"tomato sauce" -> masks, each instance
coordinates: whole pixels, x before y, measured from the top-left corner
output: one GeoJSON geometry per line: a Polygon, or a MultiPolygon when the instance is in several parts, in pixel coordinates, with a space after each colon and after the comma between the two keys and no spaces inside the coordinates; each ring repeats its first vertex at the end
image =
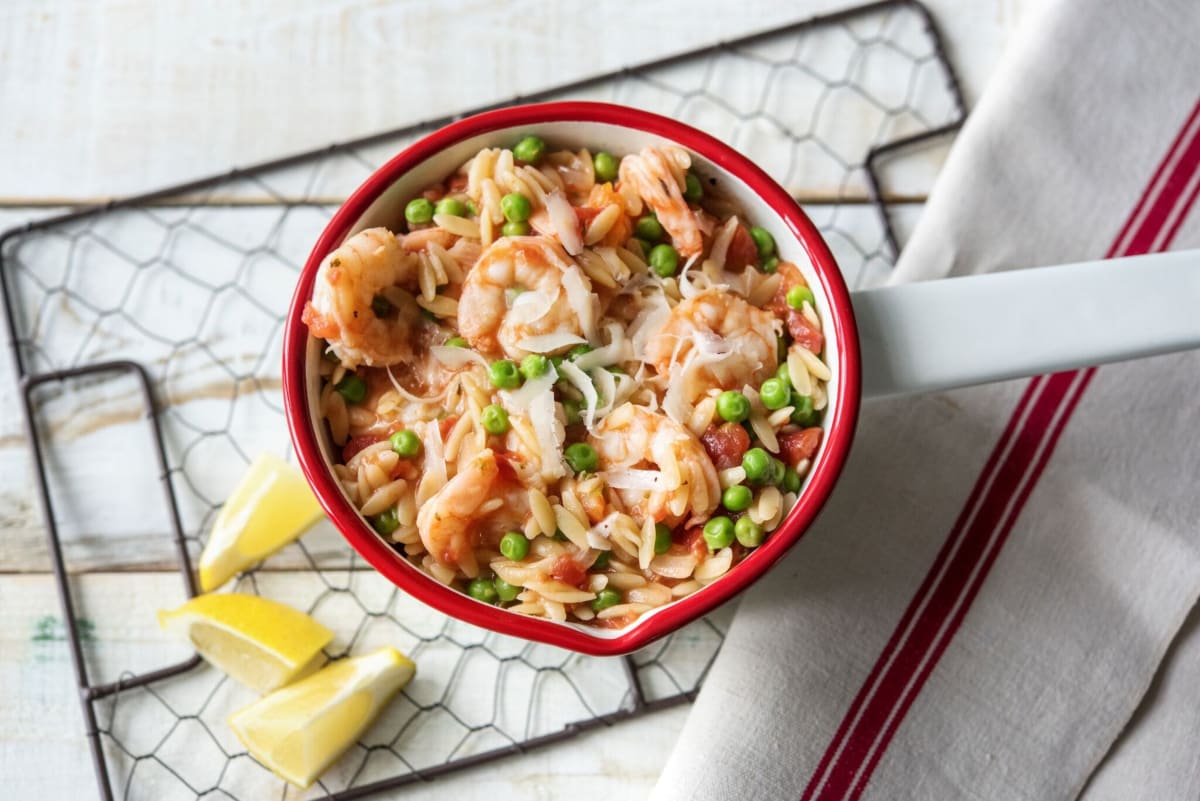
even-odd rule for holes
{"type": "Polygon", "coordinates": [[[565,554],[554,561],[551,566],[551,575],[559,581],[581,589],[587,581],[587,570],[570,556],[565,554]]]}

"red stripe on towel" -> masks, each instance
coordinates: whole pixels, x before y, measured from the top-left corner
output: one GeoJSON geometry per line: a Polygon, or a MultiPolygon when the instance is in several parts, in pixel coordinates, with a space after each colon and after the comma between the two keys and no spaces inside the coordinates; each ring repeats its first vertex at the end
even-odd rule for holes
{"type": "MultiPolygon", "coordinates": [[[[1041,475],[1096,368],[1035,377],[1029,383],[932,566],[844,718],[801,797],[801,801],[835,801],[859,799],[897,729],[965,617],[1023,507],[1041,475]]],[[[1195,201],[1200,184],[1200,105],[1198,101],[1109,249],[1108,258],[1166,249],[1195,201]]]]}

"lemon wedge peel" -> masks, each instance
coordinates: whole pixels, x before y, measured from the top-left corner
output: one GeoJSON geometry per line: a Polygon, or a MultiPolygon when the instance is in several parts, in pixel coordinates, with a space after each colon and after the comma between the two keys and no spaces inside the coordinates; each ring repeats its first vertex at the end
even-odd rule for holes
{"type": "Polygon", "coordinates": [[[363,734],[390,700],[409,682],[415,673],[415,663],[393,648],[383,647],[369,654],[336,662],[305,678],[278,690],[230,716],[228,725],[254,758],[281,778],[305,790],[363,734]]]}
{"type": "Polygon", "coordinates": [[[323,511],[299,469],[270,453],[262,453],[256,457],[226,502],[213,526],[200,557],[198,570],[201,592],[209,592],[223,585],[231,578],[269,556],[296,539],[322,517],[323,511]]]}
{"type": "Polygon", "coordinates": [[[176,609],[157,613],[161,629],[191,644],[212,665],[246,686],[260,693],[267,693],[314,672],[324,663],[323,649],[333,638],[332,632],[306,614],[278,602],[252,595],[230,593],[197,596],[176,609]]]}

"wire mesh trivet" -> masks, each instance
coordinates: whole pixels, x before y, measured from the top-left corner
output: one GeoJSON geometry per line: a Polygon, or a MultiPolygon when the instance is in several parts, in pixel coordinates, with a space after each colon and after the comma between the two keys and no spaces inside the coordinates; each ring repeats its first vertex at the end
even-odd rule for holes
{"type": "MultiPolygon", "coordinates": [[[[256,451],[289,452],[278,388],[282,319],[300,263],[340,200],[398,148],[449,120],[438,120],[23,226],[0,237],[0,278],[52,557],[102,799],[354,798],[436,776],[692,699],[720,646],[728,608],[629,658],[600,660],[496,635],[446,618],[407,597],[365,565],[326,523],[238,580],[236,589],[272,597],[306,610],[338,634],[326,654],[332,659],[387,643],[412,655],[419,675],[358,744],[305,794],[286,786],[251,759],[224,724],[228,714],[253,700],[250,693],[181,650],[179,662],[164,668],[133,651],[103,660],[84,646],[64,559],[94,567],[97,546],[116,551],[120,570],[179,566],[184,592],[161,603],[166,608],[195,592],[190,563],[228,493],[256,451]],[[107,482],[72,455],[108,449],[107,482]],[[156,514],[143,497],[157,481],[166,502],[156,514]]],[[[870,285],[885,276],[897,250],[873,162],[878,155],[955,130],[965,114],[960,92],[928,13],[918,3],[896,0],[862,7],[499,104],[567,97],[609,100],[665,113],[714,133],[754,158],[804,201],[835,252],[851,286],[870,285]]]]}

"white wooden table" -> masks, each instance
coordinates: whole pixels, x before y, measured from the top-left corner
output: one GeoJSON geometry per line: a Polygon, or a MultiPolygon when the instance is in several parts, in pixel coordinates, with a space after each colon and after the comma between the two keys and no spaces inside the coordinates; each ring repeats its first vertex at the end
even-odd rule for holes
{"type": "MultiPolygon", "coordinates": [[[[656,3],[616,0],[582,13],[580,4],[522,1],[495,5],[452,0],[439,3],[285,2],[210,4],[18,2],[0,7],[0,229],[73,205],[132,192],[425,119],[450,111],[762,29],[845,4],[844,0],[798,2],[684,0],[656,3]]],[[[0,798],[93,798],[94,784],[55,593],[18,413],[12,367],[6,355],[0,365],[0,528],[0,798]]],[[[574,739],[570,742],[394,794],[406,798],[641,798],[649,792],[687,714],[681,707],[574,739]]],[[[89,617],[99,621],[91,647],[99,658],[136,653],[142,664],[153,665],[175,653],[158,635],[152,612],[181,598],[179,576],[154,565],[134,573],[85,571],[75,583],[89,617]]],[[[943,29],[970,103],[980,91],[1033,0],[935,1],[929,3],[943,29]]],[[[917,175],[935,172],[944,151],[935,148],[917,156],[917,175]]],[[[103,454],[81,454],[103,465],[103,454]]]]}

